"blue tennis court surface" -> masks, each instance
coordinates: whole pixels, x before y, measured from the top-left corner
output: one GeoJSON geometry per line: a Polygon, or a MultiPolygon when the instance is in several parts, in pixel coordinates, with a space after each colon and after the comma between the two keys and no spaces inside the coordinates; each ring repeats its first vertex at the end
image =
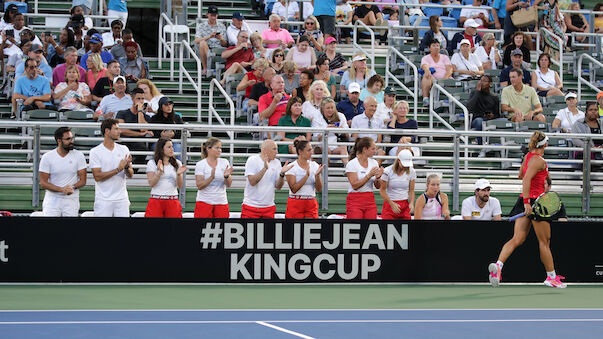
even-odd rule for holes
{"type": "Polygon", "coordinates": [[[458,310],[441,310],[132,310],[0,311],[0,338],[212,338],[346,338],[497,338],[603,338],[603,309],[504,309],[458,310]]]}

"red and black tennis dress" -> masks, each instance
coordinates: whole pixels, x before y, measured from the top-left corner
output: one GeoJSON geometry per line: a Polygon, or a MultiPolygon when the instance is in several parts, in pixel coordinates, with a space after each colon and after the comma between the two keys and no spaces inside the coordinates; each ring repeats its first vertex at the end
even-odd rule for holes
{"type": "MultiPolygon", "coordinates": [[[[535,199],[545,192],[545,185],[546,179],[549,175],[548,166],[545,161],[545,169],[538,171],[531,180],[530,185],[529,195],[530,201],[530,205],[534,203],[535,199]]],[[[519,214],[524,212],[523,193],[522,191],[517,201],[510,214],[512,216],[519,214]]],[[[533,156],[539,157],[543,157],[537,153],[529,152],[525,158],[525,166],[523,167],[522,174],[525,176],[528,168],[529,162],[533,156]]]]}

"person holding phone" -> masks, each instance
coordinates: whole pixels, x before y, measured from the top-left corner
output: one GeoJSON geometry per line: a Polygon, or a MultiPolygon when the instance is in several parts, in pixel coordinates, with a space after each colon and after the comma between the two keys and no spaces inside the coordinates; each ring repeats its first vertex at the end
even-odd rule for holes
{"type": "Polygon", "coordinates": [[[210,5],[207,12],[207,21],[200,22],[197,26],[194,43],[199,45],[199,53],[202,63],[202,75],[207,75],[207,56],[210,49],[220,47],[228,47],[228,42],[226,39],[226,28],[223,23],[217,22],[218,10],[216,6],[210,5]]]}
{"type": "Polygon", "coordinates": [[[80,71],[76,65],[71,65],[66,68],[65,73],[65,81],[58,84],[55,88],[53,99],[59,102],[58,107],[59,111],[93,111],[89,106],[91,102],[91,93],[87,84],[79,81],[80,77],[80,71]]]}
{"type": "MultiPolygon", "coordinates": [[[[132,92],[132,106],[128,109],[117,112],[115,117],[119,123],[129,123],[146,124],[150,121],[150,117],[145,114],[146,109],[144,101],[144,91],[139,88],[135,88],[132,92]]],[[[125,137],[141,138],[154,137],[154,132],[147,129],[142,129],[138,130],[134,129],[129,129],[121,128],[121,135],[125,137]]],[[[146,142],[142,141],[132,142],[124,143],[130,150],[141,151],[146,151],[148,148],[146,142]]],[[[146,156],[142,155],[133,155],[133,162],[139,164],[144,163],[146,156]]]]}

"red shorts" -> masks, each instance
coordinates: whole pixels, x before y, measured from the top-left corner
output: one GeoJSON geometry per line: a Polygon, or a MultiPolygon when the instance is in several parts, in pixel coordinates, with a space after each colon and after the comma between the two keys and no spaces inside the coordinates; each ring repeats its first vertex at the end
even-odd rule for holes
{"type": "Polygon", "coordinates": [[[145,212],[145,217],[159,217],[178,218],[182,218],[182,210],[179,199],[158,199],[150,198],[145,212]]]}
{"type": "Polygon", "coordinates": [[[243,204],[241,212],[241,218],[267,218],[274,219],[275,214],[276,210],[276,206],[264,207],[254,207],[243,204]]]}
{"type": "Polygon", "coordinates": [[[346,200],[346,213],[348,219],[377,219],[377,208],[373,192],[362,192],[360,193],[352,192],[348,194],[346,200]]]}
{"type": "Polygon", "coordinates": [[[318,204],[316,199],[300,199],[288,198],[286,211],[285,218],[295,218],[299,219],[306,218],[318,218],[318,204]]]}
{"type": "Polygon", "coordinates": [[[214,205],[208,204],[197,200],[194,212],[194,218],[229,218],[230,215],[229,210],[229,204],[221,205],[214,205]]]}
{"type": "Polygon", "coordinates": [[[390,204],[384,201],[382,206],[381,219],[403,219],[410,220],[411,218],[408,200],[403,200],[401,201],[393,201],[399,204],[401,209],[400,213],[395,214],[391,208],[390,204]]]}

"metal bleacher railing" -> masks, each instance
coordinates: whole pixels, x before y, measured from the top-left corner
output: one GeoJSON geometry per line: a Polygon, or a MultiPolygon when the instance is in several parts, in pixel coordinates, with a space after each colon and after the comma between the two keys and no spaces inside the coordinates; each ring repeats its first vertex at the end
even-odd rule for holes
{"type": "MultiPolygon", "coordinates": [[[[598,60],[587,54],[581,54],[578,59],[577,64],[578,94],[578,100],[581,100],[582,90],[582,83],[586,84],[589,87],[597,92],[597,93],[602,91],[591,83],[595,81],[596,72],[589,72],[590,79],[588,80],[583,78],[582,68],[583,60],[587,59],[591,65],[596,64],[599,68],[599,69],[603,70],[603,64],[598,60]]],[[[589,67],[590,70],[595,70],[595,67],[589,67]]]]}

